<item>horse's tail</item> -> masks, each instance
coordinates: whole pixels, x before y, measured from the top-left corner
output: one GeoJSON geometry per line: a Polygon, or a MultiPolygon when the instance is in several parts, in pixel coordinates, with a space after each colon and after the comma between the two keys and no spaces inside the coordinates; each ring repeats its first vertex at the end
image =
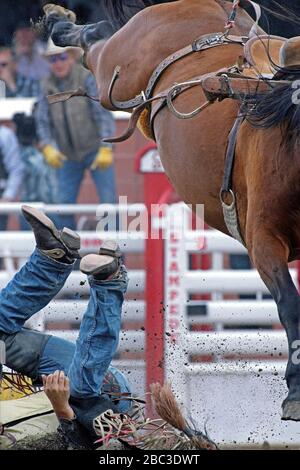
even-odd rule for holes
{"type": "Polygon", "coordinates": [[[169,424],[183,433],[189,440],[194,448],[199,449],[216,450],[217,448],[216,444],[204,433],[192,427],[184,417],[174,396],[169,384],[161,385],[157,383],[156,384],[152,384],[150,388],[155,408],[160,417],[169,424]]]}

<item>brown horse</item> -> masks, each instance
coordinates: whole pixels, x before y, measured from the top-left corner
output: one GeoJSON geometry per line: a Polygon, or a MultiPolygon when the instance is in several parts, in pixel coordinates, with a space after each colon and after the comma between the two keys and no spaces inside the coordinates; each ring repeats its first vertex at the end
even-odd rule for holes
{"type": "MultiPolygon", "coordinates": [[[[286,376],[289,393],[283,404],[283,419],[300,421],[300,365],[296,354],[300,344],[300,299],[288,269],[288,261],[300,259],[300,213],[299,209],[300,187],[299,132],[300,126],[299,105],[292,104],[290,86],[286,86],[281,93],[276,93],[262,106],[261,127],[254,126],[247,118],[240,126],[237,136],[232,188],[236,196],[240,232],[253,263],[277,303],[280,319],[287,333],[289,348],[289,358],[286,376]]],[[[73,24],[60,9],[48,9],[47,20],[51,30],[54,24],[52,38],[59,46],[74,45],[84,47],[86,54],[86,62],[98,82],[100,102],[107,108],[114,109],[109,96],[109,89],[116,65],[121,67],[120,77],[115,83],[113,94],[115,100],[124,101],[132,99],[146,88],[152,72],[167,56],[190,44],[201,35],[222,31],[232,8],[232,3],[221,0],[180,0],[168,3],[162,2],[139,2],[146,6],[154,3],[158,4],[142,9],[126,23],[126,11],[120,9],[126,24],[106,42],[95,40],[107,37],[107,23],[82,27],[73,24]]],[[[179,194],[187,204],[205,204],[205,220],[211,226],[229,235],[219,198],[224,169],[224,159],[228,136],[238,113],[239,104],[230,98],[215,103],[190,120],[179,120],[165,107],[155,116],[153,130],[165,171],[179,194]]],[[[168,67],[158,80],[153,96],[169,88],[176,82],[181,82],[234,65],[243,51],[241,44],[225,44],[186,56],[168,67]]],[[[185,112],[195,108],[195,104],[204,103],[207,99],[199,86],[188,90],[176,98],[176,107],[185,112]]],[[[238,8],[233,35],[246,36],[253,25],[253,20],[242,8],[238,8]]],[[[121,2],[110,2],[119,6],[121,2]]],[[[299,40],[297,46],[300,51],[299,40]]]]}

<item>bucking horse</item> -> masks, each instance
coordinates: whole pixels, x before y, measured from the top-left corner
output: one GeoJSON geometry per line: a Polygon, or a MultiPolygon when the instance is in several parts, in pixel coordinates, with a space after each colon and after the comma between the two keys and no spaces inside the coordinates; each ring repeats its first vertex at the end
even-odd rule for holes
{"type": "MultiPolygon", "coordinates": [[[[84,51],[84,62],[97,79],[100,103],[109,110],[125,110],[131,113],[129,128],[125,135],[111,140],[119,141],[130,136],[137,124],[147,136],[155,140],[166,173],[183,201],[194,207],[198,204],[205,204],[205,220],[208,225],[237,239],[246,247],[253,263],[277,304],[280,320],[287,333],[289,352],[286,379],[289,392],[283,403],[282,419],[300,421],[300,364],[296,354],[300,344],[300,297],[289,272],[288,262],[300,259],[300,96],[299,89],[300,67],[300,38],[287,39],[267,35],[258,26],[260,7],[250,0],[179,0],[170,2],[141,0],[134,2],[105,0],[110,20],[91,25],[77,25],[74,13],[52,4],[44,6],[45,16],[44,23],[56,46],[80,46],[84,51]],[[244,9],[246,5],[252,6],[255,20],[244,9]]],[[[76,90],[66,96],[57,99],[67,99],[73,94],[84,94],[83,90],[76,90]]]]}

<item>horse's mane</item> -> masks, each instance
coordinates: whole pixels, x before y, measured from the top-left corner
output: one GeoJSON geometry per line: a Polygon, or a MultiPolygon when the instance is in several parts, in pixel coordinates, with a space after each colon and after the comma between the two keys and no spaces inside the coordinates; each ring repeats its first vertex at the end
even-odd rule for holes
{"type": "MultiPolygon", "coordinates": [[[[286,22],[288,21],[297,25],[300,25],[300,21],[299,14],[292,9],[286,6],[282,5],[277,1],[275,0],[271,0],[271,4],[270,7],[264,6],[265,5],[260,5],[263,10],[273,16],[277,18],[286,22]],[[273,5],[275,9],[276,7],[276,10],[273,9],[273,5]]],[[[244,7],[243,2],[244,0],[241,1],[241,6],[244,7]]],[[[294,2],[293,8],[295,7],[296,9],[296,2],[294,2]]],[[[261,3],[260,2],[256,0],[259,4],[261,3]]]]}
{"type": "MultiPolygon", "coordinates": [[[[271,92],[265,95],[258,96],[249,103],[247,115],[248,120],[255,128],[268,129],[280,126],[282,130],[283,137],[282,144],[290,148],[296,144],[300,145],[300,103],[295,101],[295,97],[299,98],[299,91],[288,83],[280,87],[276,88],[271,92]]],[[[269,8],[261,5],[262,9],[269,14],[284,21],[299,25],[300,21],[299,15],[296,14],[299,7],[295,1],[290,0],[289,6],[297,9],[294,11],[289,7],[280,4],[278,0],[271,0],[269,8]]],[[[279,74],[281,78],[293,81],[300,79],[300,66],[292,70],[273,63],[273,65],[279,74]]]]}
{"type": "MultiPolygon", "coordinates": [[[[300,104],[298,103],[300,95],[299,90],[288,83],[287,84],[276,88],[271,92],[265,95],[258,96],[250,101],[246,117],[250,124],[256,128],[264,129],[268,129],[281,126],[283,138],[281,143],[289,148],[300,143],[300,104]]],[[[293,71],[293,76],[287,77],[291,80],[295,80],[300,77],[300,69],[293,71]]]]}
{"type": "Polygon", "coordinates": [[[126,24],[129,20],[131,18],[140,11],[148,7],[158,4],[173,2],[178,0],[104,0],[104,5],[108,18],[112,24],[116,28],[114,29],[119,29],[126,24]]]}
{"type": "MultiPolygon", "coordinates": [[[[138,12],[148,7],[158,4],[173,2],[179,0],[103,0],[104,7],[107,15],[113,27],[117,30],[123,26],[138,12]]],[[[271,0],[271,5],[267,7],[261,4],[260,0],[255,0],[260,4],[262,9],[267,13],[279,19],[299,25],[300,21],[299,15],[292,9],[282,5],[276,0],[271,0]]],[[[240,5],[242,8],[249,9],[249,3],[245,0],[241,0],[240,5]]],[[[232,0],[227,0],[228,2],[232,2],[232,0]]]]}

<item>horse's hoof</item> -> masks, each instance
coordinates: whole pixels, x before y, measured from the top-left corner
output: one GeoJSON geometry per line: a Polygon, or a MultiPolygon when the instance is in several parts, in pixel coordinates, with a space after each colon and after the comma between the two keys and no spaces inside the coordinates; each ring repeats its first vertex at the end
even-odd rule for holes
{"type": "Polygon", "coordinates": [[[61,17],[66,20],[71,22],[74,23],[76,22],[76,14],[72,11],[65,8],[59,5],[48,3],[50,4],[46,4],[43,8],[44,14],[45,12],[46,17],[49,17],[51,15],[56,15],[61,17]]]}
{"type": "Polygon", "coordinates": [[[285,420],[300,421],[300,401],[287,401],[283,403],[282,408],[282,418],[280,419],[285,420]]]}

